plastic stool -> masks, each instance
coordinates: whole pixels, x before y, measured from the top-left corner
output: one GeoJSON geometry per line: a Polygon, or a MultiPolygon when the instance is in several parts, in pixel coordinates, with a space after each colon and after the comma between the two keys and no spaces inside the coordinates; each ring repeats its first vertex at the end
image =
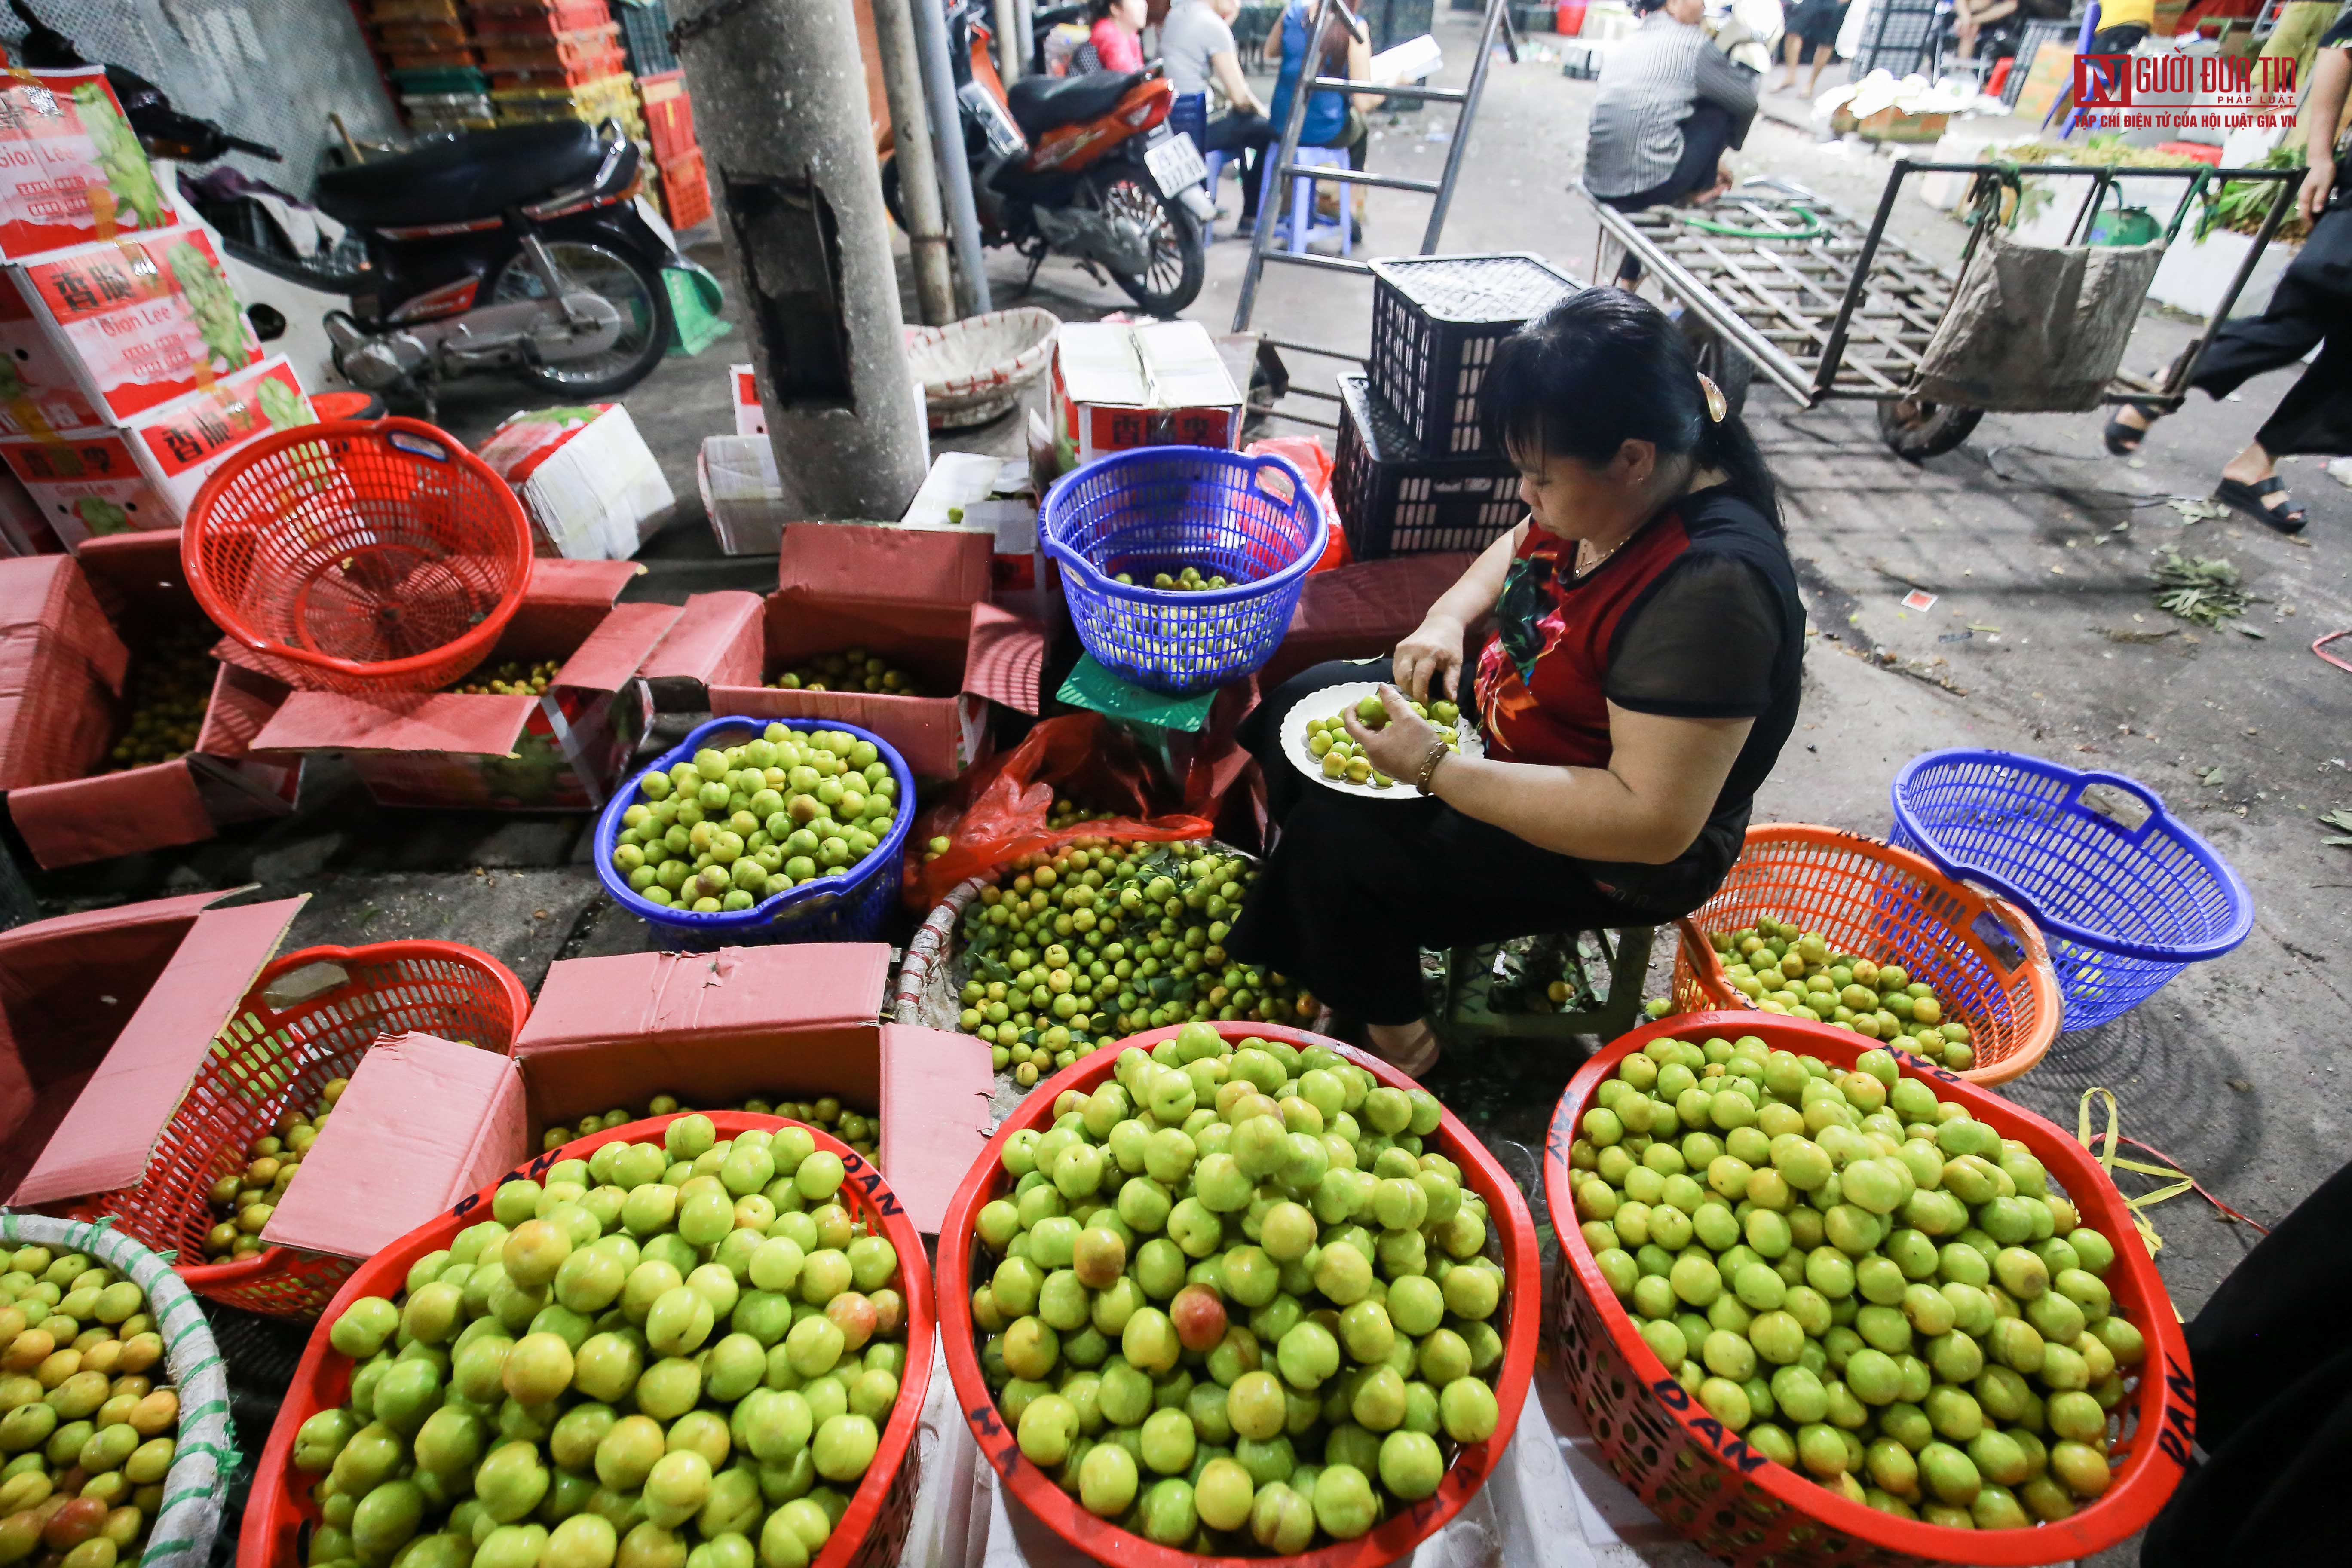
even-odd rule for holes
{"type": "Polygon", "coordinates": [[[1223,174],[1227,165],[1240,161],[1240,154],[1224,152],[1207,152],[1202,154],[1207,172],[1206,188],[1212,205],[1212,215],[1202,224],[1203,245],[1213,241],[1214,207],[1223,174]]]}
{"type": "MultiPolygon", "coordinates": [[[[1288,228],[1287,248],[1292,255],[1305,252],[1307,234],[1317,225],[1313,213],[1315,177],[1302,174],[1293,177],[1289,216],[1285,220],[1288,228]]],[[[1295,150],[1294,165],[1301,167],[1348,167],[1348,150],[1343,147],[1300,147],[1295,150]]],[[[1259,206],[1261,222],[1272,220],[1277,209],[1270,202],[1276,147],[1270,147],[1264,163],[1259,206]]],[[[1350,254],[1351,230],[1348,220],[1349,205],[1343,194],[1339,228],[1341,256],[1350,254]]]]}

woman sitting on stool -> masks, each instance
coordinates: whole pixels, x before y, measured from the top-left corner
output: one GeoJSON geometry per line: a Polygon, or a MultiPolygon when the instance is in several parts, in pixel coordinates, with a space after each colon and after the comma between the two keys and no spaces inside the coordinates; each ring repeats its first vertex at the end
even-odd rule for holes
{"type": "MultiPolygon", "coordinates": [[[[1671,204],[1697,205],[1719,196],[1732,184],[1726,152],[1741,145],[1757,110],[1757,75],[1714,47],[1698,25],[1705,12],[1705,0],[1634,0],[1644,16],[1640,28],[1606,58],[1589,123],[1584,185],[1594,197],[1623,212],[1671,204]]],[[[1640,278],[1639,265],[1628,257],[1616,281],[1628,288],[1640,278]]]]}
{"type": "Polygon", "coordinates": [[[1621,289],[1586,289],[1505,341],[1484,383],[1489,419],[1514,465],[1531,516],[1489,546],[1387,660],[1323,663],[1285,683],[1242,727],[1265,773],[1278,836],[1226,946],[1238,959],[1297,979],[1404,1072],[1423,1072],[1439,1053],[1423,1005],[1417,953],[1552,931],[1649,925],[1690,912],[1715,892],[1741,849],[1754,791],[1771,769],[1798,714],[1804,621],[1769,473],[1740,418],[1696,371],[1688,345],[1661,310],[1621,289]],[[1292,709],[1318,690],[1380,679],[1389,721],[1376,732],[1349,714],[1347,731],[1402,799],[1355,798],[1303,778],[1286,753],[1292,709]],[[1474,692],[1486,754],[1457,757],[1404,700],[1460,700],[1474,692]],[[1492,618],[1496,631],[1474,644],[1468,629],[1492,618]]]}

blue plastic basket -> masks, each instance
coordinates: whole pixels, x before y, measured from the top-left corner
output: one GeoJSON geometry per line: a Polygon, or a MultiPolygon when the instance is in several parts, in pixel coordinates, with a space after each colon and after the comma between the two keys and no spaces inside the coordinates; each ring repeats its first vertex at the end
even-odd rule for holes
{"type": "Polygon", "coordinates": [[[1324,548],[1326,522],[1310,488],[1287,461],[1195,446],[1137,448],[1097,459],[1066,476],[1050,492],[1039,521],[1043,547],[1061,569],[1064,590],[1080,640],[1099,664],[1125,681],[1170,695],[1190,695],[1245,677],[1267,662],[1286,633],[1305,579],[1324,548]],[[1168,592],[1114,581],[1122,573],[1141,580],[1186,566],[1225,577],[1238,586],[1196,593],[1168,592]]]}
{"type": "Polygon", "coordinates": [[[900,879],[900,857],[915,810],[914,779],[901,755],[881,736],[852,725],[809,719],[763,720],[731,716],[713,719],[693,730],[680,744],[633,775],[609,798],[597,821],[594,842],[596,871],[605,889],[621,906],[674,939],[677,951],[709,951],[719,947],[792,942],[856,942],[875,939],[896,902],[900,879]],[[874,744],[897,782],[897,804],[889,829],[875,850],[851,866],[767,897],[747,910],[698,913],[654,903],[632,889],[612,863],[625,809],[641,799],[637,785],[649,771],[669,769],[707,746],[719,748],[761,735],[771,723],[802,731],[834,730],[874,744]]]}
{"type": "Polygon", "coordinates": [[[1987,750],[1945,750],[1916,757],[1898,773],[1892,788],[1895,845],[1920,854],[1955,878],[1979,882],[2028,909],[2043,931],[2063,996],[2065,1031],[2084,1030],[2116,1018],[2154,994],[2189,963],[2219,956],[2240,945],[2251,929],[2254,910],[2245,886],[2221,857],[2170,814],[2156,793],[2123,774],[2078,771],[2025,754],[1987,750]],[[2085,803],[2084,794],[2093,785],[2105,785],[2135,796],[2148,808],[2146,820],[2132,827],[2085,803]]]}

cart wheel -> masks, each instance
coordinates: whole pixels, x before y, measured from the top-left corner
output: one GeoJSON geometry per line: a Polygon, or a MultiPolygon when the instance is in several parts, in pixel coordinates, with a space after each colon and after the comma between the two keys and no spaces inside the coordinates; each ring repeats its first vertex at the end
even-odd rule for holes
{"type": "Polygon", "coordinates": [[[1915,462],[1952,451],[1964,442],[1982,418],[1984,410],[1934,403],[1916,398],[1898,397],[1881,400],[1877,405],[1878,426],[1884,441],[1899,456],[1915,462]]]}

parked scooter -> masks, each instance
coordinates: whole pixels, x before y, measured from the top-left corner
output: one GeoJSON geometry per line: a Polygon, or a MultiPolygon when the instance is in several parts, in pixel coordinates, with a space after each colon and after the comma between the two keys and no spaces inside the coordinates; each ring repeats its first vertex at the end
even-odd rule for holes
{"type": "MultiPolygon", "coordinates": [[[[684,265],[666,227],[638,207],[638,154],[621,127],[564,121],[421,141],[411,152],[320,172],[315,186],[316,208],[351,229],[360,242],[320,258],[301,255],[230,182],[182,180],[181,193],[219,233],[231,258],[305,289],[318,301],[338,370],[358,387],[434,397],[438,383],[481,370],[508,370],[538,388],[574,400],[611,395],[636,384],[660,361],[673,331],[663,268],[684,265]]],[[[174,110],[160,89],[119,67],[107,67],[130,124],[152,157],[205,163],[236,150],[275,159],[277,152],[174,110]]],[[[39,24],[22,0],[10,2],[32,29],[23,52],[36,68],[87,65],[66,37],[39,24]]]]}
{"type": "MultiPolygon", "coordinates": [[[[1174,96],[1157,64],[1136,73],[1100,72],[1076,77],[1023,76],[1007,91],[990,54],[991,34],[974,0],[948,0],[947,25],[965,148],[984,244],[1013,247],[1030,260],[1030,282],[1048,255],[1059,254],[1102,271],[1142,309],[1171,317],[1195,300],[1203,282],[1204,164],[1190,138],[1171,132],[1165,124],[1174,96]]],[[[906,227],[896,161],[884,137],[883,194],[894,217],[906,227]]]]}

